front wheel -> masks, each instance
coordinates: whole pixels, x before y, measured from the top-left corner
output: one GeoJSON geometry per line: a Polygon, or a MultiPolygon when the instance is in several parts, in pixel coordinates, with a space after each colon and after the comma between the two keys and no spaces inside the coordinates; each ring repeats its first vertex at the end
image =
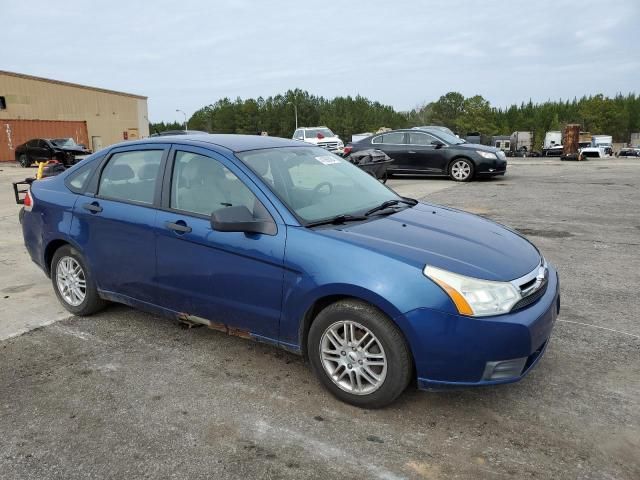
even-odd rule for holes
{"type": "Polygon", "coordinates": [[[451,164],[449,170],[449,175],[452,180],[460,182],[466,182],[470,181],[473,177],[474,169],[472,162],[466,159],[455,159],[451,164]]]}
{"type": "Polygon", "coordinates": [[[104,308],[106,302],[99,297],[95,283],[81,254],[71,246],[67,245],[60,248],[55,252],[51,265],[51,277],[54,290],[59,300],[68,311],[78,316],[88,316],[104,308]]]}
{"type": "Polygon", "coordinates": [[[406,389],[412,374],[412,363],[409,349],[402,334],[396,325],[381,312],[371,305],[355,300],[343,300],[329,306],[320,312],[311,326],[308,339],[308,353],[311,366],[321,382],[331,393],[341,400],[359,407],[370,408],[379,408],[390,404],[406,389]]]}

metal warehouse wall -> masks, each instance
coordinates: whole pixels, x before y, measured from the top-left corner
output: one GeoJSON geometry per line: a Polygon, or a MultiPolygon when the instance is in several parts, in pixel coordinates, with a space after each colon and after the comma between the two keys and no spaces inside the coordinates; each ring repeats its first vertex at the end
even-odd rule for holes
{"type": "Polygon", "coordinates": [[[89,145],[89,140],[86,122],[82,121],[63,121],[29,120],[0,120],[0,159],[7,160],[15,160],[15,148],[28,140],[35,138],[73,138],[79,144],[89,145]]]}
{"type": "MultiPolygon", "coordinates": [[[[126,132],[129,139],[140,138],[149,136],[146,97],[34,77],[8,72],[0,71],[0,96],[5,97],[6,109],[0,110],[0,124],[5,120],[51,120],[81,122],[86,122],[87,136],[86,146],[93,149],[97,145],[106,146],[123,141],[123,133],[126,132]]],[[[13,154],[7,157],[5,153],[8,147],[5,132],[0,137],[0,161],[14,160],[13,154]]]]}

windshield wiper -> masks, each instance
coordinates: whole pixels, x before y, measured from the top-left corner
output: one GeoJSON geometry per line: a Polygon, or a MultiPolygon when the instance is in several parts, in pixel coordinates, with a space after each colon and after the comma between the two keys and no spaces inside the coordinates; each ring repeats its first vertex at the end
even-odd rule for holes
{"type": "Polygon", "coordinates": [[[337,225],[349,222],[356,221],[361,221],[369,219],[365,216],[357,215],[349,215],[341,214],[334,217],[327,219],[311,222],[304,225],[307,227],[312,227],[322,225],[328,225],[332,224],[337,225]]]}
{"type": "Polygon", "coordinates": [[[369,216],[374,213],[381,211],[401,203],[406,204],[411,206],[415,206],[418,202],[417,200],[408,198],[403,198],[399,199],[395,199],[386,201],[375,207],[367,211],[364,215],[369,216]]]}

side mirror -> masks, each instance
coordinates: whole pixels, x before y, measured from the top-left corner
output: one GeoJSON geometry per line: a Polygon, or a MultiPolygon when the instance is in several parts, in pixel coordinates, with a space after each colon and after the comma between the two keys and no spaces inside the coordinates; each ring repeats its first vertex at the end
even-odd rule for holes
{"type": "Polygon", "coordinates": [[[430,143],[435,146],[436,150],[437,149],[444,147],[445,145],[444,143],[438,140],[435,140],[430,143]]]}
{"type": "Polygon", "coordinates": [[[245,205],[241,205],[222,208],[213,212],[211,216],[211,226],[213,230],[224,232],[232,232],[259,233],[269,235],[276,235],[277,228],[273,220],[257,220],[245,205]]]}

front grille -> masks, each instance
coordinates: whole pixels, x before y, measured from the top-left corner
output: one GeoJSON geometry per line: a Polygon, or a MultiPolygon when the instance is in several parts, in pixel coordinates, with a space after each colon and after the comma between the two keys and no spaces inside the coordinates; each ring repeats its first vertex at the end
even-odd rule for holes
{"type": "Polygon", "coordinates": [[[338,146],[338,143],[336,142],[320,142],[322,143],[318,143],[318,146],[325,149],[330,150],[337,150],[338,146]]]}
{"type": "MultiPolygon", "coordinates": [[[[546,292],[548,284],[548,272],[544,281],[536,291],[525,297],[516,303],[512,309],[514,311],[524,308],[534,303],[542,297],[546,292]]],[[[522,288],[526,286],[531,286],[526,284],[520,287],[522,288]]]]}

